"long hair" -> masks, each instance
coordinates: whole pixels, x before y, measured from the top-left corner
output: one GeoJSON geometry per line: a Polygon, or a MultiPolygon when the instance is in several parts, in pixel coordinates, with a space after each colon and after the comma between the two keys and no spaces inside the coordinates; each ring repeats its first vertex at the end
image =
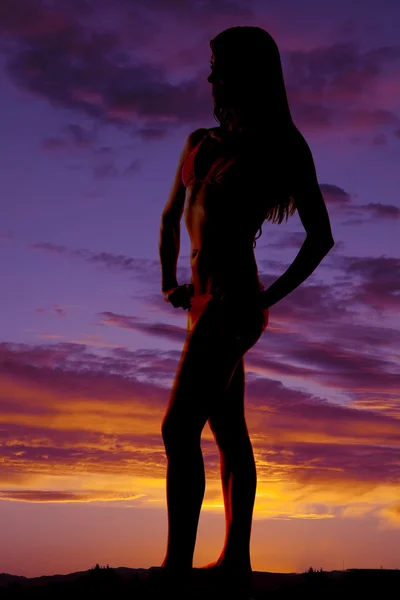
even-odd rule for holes
{"type": "MultiPolygon", "coordinates": [[[[279,224],[286,218],[293,215],[296,209],[294,200],[290,193],[290,154],[288,150],[290,143],[298,131],[292,120],[285,87],[279,50],[271,35],[263,28],[251,26],[235,26],[223,31],[210,41],[211,50],[216,57],[223,57],[226,77],[225,85],[229,85],[231,92],[231,103],[235,102],[235,110],[243,116],[256,114],[260,129],[267,130],[271,154],[274,158],[272,168],[274,179],[280,182],[273,191],[274,197],[266,210],[264,220],[279,224]]],[[[228,126],[233,116],[232,107],[227,105],[217,97],[214,109],[214,117],[224,130],[228,126]]],[[[262,235],[262,227],[253,242],[262,235]]]]}

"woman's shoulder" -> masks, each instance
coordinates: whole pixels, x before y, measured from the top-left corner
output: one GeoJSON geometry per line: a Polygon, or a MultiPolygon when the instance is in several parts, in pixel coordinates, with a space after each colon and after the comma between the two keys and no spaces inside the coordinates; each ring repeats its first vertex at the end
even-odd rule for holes
{"type": "Polygon", "coordinates": [[[291,146],[294,150],[304,154],[309,154],[310,150],[309,144],[304,136],[297,127],[294,126],[290,131],[289,138],[291,146]]]}
{"type": "Polygon", "coordinates": [[[222,140],[223,136],[222,128],[219,126],[217,127],[215,127],[207,129],[208,132],[210,136],[216,139],[221,140],[222,140]]]}
{"type": "Polygon", "coordinates": [[[313,155],[310,146],[303,134],[296,128],[294,128],[291,138],[291,156],[293,165],[295,171],[301,171],[309,169],[314,164],[313,155]]]}
{"type": "Polygon", "coordinates": [[[203,138],[209,134],[211,130],[207,128],[199,128],[190,133],[188,137],[189,142],[193,147],[197,145],[203,138]]]}

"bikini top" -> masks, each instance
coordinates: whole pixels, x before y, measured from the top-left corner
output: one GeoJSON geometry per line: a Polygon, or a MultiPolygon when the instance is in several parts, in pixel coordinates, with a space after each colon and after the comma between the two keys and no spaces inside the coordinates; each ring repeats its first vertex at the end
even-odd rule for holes
{"type": "Polygon", "coordinates": [[[210,130],[194,148],[190,152],[183,164],[181,173],[182,175],[182,181],[185,187],[194,181],[199,182],[207,182],[213,184],[220,184],[222,176],[230,166],[232,166],[238,158],[234,156],[232,157],[222,156],[218,158],[210,169],[206,176],[202,178],[198,177],[198,173],[195,172],[195,160],[200,147],[209,136],[219,140],[220,139],[212,134],[214,133],[210,130]]]}

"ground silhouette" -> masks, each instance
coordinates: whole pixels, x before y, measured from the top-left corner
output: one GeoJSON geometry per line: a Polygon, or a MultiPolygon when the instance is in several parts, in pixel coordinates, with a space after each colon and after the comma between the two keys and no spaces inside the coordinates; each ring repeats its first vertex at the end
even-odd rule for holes
{"type": "MultiPolygon", "coordinates": [[[[181,597],[189,600],[240,599],[268,600],[291,598],[324,599],[369,598],[389,598],[394,591],[400,589],[400,570],[377,570],[354,569],[327,572],[310,568],[306,573],[285,573],[253,572],[253,591],[248,596],[238,596],[231,590],[215,589],[209,581],[201,580],[201,571],[195,568],[193,581],[191,588],[173,595],[174,599],[181,597]]],[[[29,578],[0,573],[0,598],[5,600],[18,598],[31,599],[97,597],[106,597],[114,599],[148,600],[171,597],[158,575],[160,571],[158,568],[142,569],[118,568],[103,567],[98,564],[90,570],[63,575],[58,575],[29,578]]]]}

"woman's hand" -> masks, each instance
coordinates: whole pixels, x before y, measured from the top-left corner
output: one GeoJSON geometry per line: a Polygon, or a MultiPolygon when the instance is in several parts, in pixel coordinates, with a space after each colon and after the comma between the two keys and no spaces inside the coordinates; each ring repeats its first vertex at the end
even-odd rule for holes
{"type": "Polygon", "coordinates": [[[194,289],[193,284],[185,284],[170,289],[164,292],[163,291],[164,300],[171,303],[176,309],[181,307],[185,310],[190,309],[190,300],[194,293],[194,289]]]}

